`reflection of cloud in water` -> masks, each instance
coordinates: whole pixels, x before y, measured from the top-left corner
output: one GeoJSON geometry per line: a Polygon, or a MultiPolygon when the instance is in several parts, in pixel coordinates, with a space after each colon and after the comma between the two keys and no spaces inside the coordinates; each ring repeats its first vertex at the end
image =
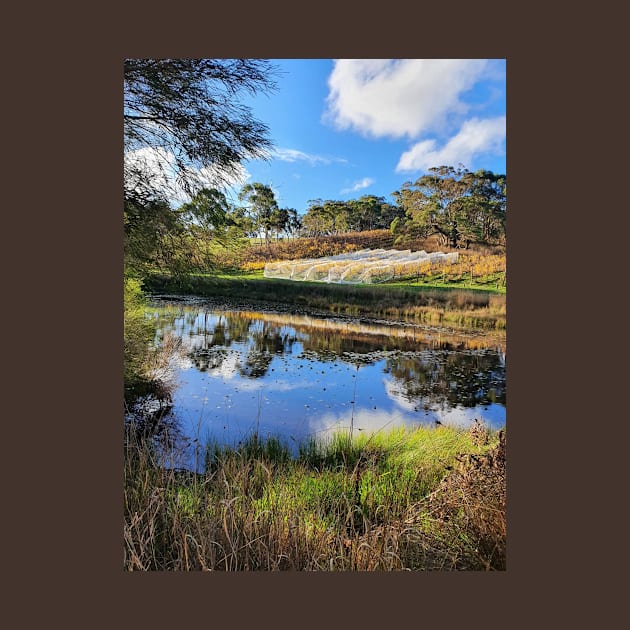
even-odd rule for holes
{"type": "Polygon", "coordinates": [[[240,355],[237,353],[230,353],[222,362],[218,367],[209,369],[207,372],[209,376],[215,377],[219,377],[225,380],[232,380],[238,376],[237,369],[240,362],[240,355]]]}
{"type": "Polygon", "coordinates": [[[491,428],[497,429],[505,425],[505,408],[500,405],[489,405],[486,409],[474,408],[430,409],[421,414],[410,415],[404,411],[385,412],[367,409],[357,409],[352,417],[352,410],[347,411],[342,414],[326,413],[320,416],[308,418],[303,435],[317,435],[336,430],[344,431],[349,429],[352,418],[354,430],[371,433],[382,430],[387,431],[394,428],[403,426],[412,427],[418,425],[434,425],[436,420],[445,425],[462,428],[470,428],[476,418],[491,428]]]}
{"type": "Polygon", "coordinates": [[[400,380],[391,378],[384,378],[383,381],[384,388],[387,395],[394,403],[406,411],[415,411],[418,404],[421,404],[421,401],[414,403],[404,396],[400,388],[402,384],[400,380]]]}
{"type": "Polygon", "coordinates": [[[447,425],[469,428],[475,419],[481,420],[484,424],[488,425],[492,428],[497,429],[505,425],[505,407],[499,404],[492,404],[484,407],[470,408],[457,407],[449,409],[439,410],[432,410],[429,412],[432,417],[447,425]]]}
{"type": "MultiPolygon", "coordinates": [[[[266,384],[261,380],[254,379],[250,380],[243,380],[238,381],[237,389],[235,389],[235,393],[241,391],[245,392],[250,391],[258,391],[263,389],[267,389],[266,384]]],[[[230,380],[229,378],[226,380],[230,380]]]]}
{"type": "Polygon", "coordinates": [[[448,409],[444,403],[436,404],[435,400],[419,397],[414,400],[408,398],[403,389],[403,384],[399,379],[385,378],[382,382],[388,398],[405,414],[422,412],[418,417],[418,421],[424,423],[433,423],[437,420],[443,424],[465,428],[471,427],[474,420],[478,419],[493,428],[499,428],[505,424],[506,409],[504,405],[496,403],[482,404],[471,407],[456,406],[448,409]]]}
{"type": "Polygon", "coordinates": [[[349,430],[352,420],[354,430],[372,433],[381,430],[386,430],[404,425],[412,426],[418,423],[421,419],[415,420],[398,412],[390,413],[365,409],[356,409],[353,417],[351,409],[342,414],[326,413],[320,416],[308,418],[304,434],[313,435],[320,434],[330,430],[349,430]]]}
{"type": "MultiPolygon", "coordinates": [[[[291,383],[283,381],[269,382],[262,379],[241,379],[238,379],[237,391],[253,391],[264,390],[264,392],[284,392],[303,389],[309,385],[305,382],[297,382],[291,383]]],[[[211,372],[210,376],[224,376],[218,373],[218,369],[216,374],[211,372]]],[[[233,376],[226,376],[223,380],[229,380],[233,378],[233,376]]]]}
{"type": "Polygon", "coordinates": [[[191,358],[183,354],[179,354],[174,357],[172,361],[174,366],[179,369],[183,370],[187,370],[195,367],[193,362],[191,358]]]}
{"type": "Polygon", "coordinates": [[[225,381],[234,381],[238,382],[238,390],[245,391],[255,391],[264,388],[265,391],[277,391],[279,392],[303,389],[309,385],[308,381],[291,382],[280,380],[271,381],[267,378],[263,379],[246,379],[241,376],[238,369],[242,363],[243,357],[238,353],[234,352],[229,354],[219,367],[208,369],[206,374],[213,378],[219,378],[225,381]]]}
{"type": "Polygon", "coordinates": [[[291,383],[286,381],[274,381],[276,382],[267,383],[265,386],[266,391],[276,391],[280,392],[296,390],[301,390],[307,388],[312,384],[307,381],[295,382],[291,383]]]}

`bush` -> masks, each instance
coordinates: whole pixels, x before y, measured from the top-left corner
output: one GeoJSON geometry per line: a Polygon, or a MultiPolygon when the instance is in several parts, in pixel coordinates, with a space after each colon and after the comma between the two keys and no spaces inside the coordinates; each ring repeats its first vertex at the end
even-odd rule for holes
{"type": "Polygon", "coordinates": [[[127,277],[124,280],[124,368],[125,398],[132,396],[135,391],[146,382],[146,366],[150,351],[150,344],[156,332],[151,321],[146,319],[144,312],[144,297],[141,282],[135,278],[127,277]]]}

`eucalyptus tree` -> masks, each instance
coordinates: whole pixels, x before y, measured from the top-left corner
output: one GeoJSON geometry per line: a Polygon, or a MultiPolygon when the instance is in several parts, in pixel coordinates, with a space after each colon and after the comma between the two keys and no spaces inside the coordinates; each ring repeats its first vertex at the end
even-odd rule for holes
{"type": "Polygon", "coordinates": [[[469,209],[469,222],[477,240],[487,243],[505,243],[506,231],[507,191],[507,179],[505,174],[498,174],[485,170],[479,170],[469,175],[470,194],[468,199],[469,209]]]}
{"type": "Polygon", "coordinates": [[[362,231],[375,229],[380,223],[379,219],[384,198],[371,195],[362,195],[359,199],[349,201],[348,205],[350,209],[350,220],[355,230],[362,231]]]}
{"type": "Polygon", "coordinates": [[[183,219],[192,225],[198,226],[206,231],[213,231],[218,233],[224,229],[229,222],[230,205],[224,193],[216,189],[203,188],[193,196],[190,202],[185,203],[179,208],[179,212],[183,219]]]}
{"type": "Polygon", "coordinates": [[[228,235],[227,228],[233,223],[230,217],[231,208],[224,193],[216,189],[203,188],[193,196],[190,202],[183,204],[178,211],[180,218],[185,224],[195,244],[204,247],[205,258],[203,262],[205,267],[213,266],[212,257],[212,241],[224,246],[228,245],[228,235]]]}
{"type": "Polygon", "coordinates": [[[276,234],[276,240],[278,240],[282,234],[288,237],[295,233],[301,224],[296,210],[292,208],[277,208],[272,211],[270,223],[272,231],[276,234]]]}
{"type": "Polygon", "coordinates": [[[287,236],[291,237],[295,237],[296,234],[298,234],[302,227],[302,221],[296,209],[292,208],[287,209],[289,217],[286,227],[286,232],[287,236]]]}
{"type": "Polygon", "coordinates": [[[253,220],[255,227],[259,234],[264,234],[265,238],[265,243],[269,245],[269,235],[274,225],[274,218],[275,214],[279,209],[275,194],[270,186],[257,182],[246,184],[241,190],[239,194],[239,200],[245,203],[253,220]]]}
{"type": "Polygon", "coordinates": [[[334,218],[329,208],[326,207],[322,199],[314,199],[308,201],[309,206],[302,220],[303,231],[309,236],[320,236],[328,234],[332,231],[334,223],[334,218]]]}
{"type": "Polygon", "coordinates": [[[471,242],[476,241],[485,243],[501,241],[505,234],[506,198],[506,175],[480,170],[472,173],[460,165],[456,168],[449,166],[433,167],[414,183],[407,182],[393,194],[397,202],[405,211],[405,229],[407,233],[417,237],[425,237],[435,234],[439,235],[441,243],[453,247],[467,246],[471,242]]]}
{"type": "Polygon", "coordinates": [[[228,229],[229,236],[234,237],[251,237],[256,235],[256,227],[253,218],[249,215],[247,206],[237,205],[232,207],[228,215],[229,224],[228,229]]]}
{"type": "Polygon", "coordinates": [[[311,235],[335,234],[350,231],[359,231],[388,228],[396,216],[403,216],[404,212],[399,206],[387,203],[384,197],[379,197],[372,195],[365,195],[357,199],[345,201],[333,200],[323,201],[319,199],[309,201],[309,207],[303,219],[304,226],[311,235]]]}
{"type": "Polygon", "coordinates": [[[407,205],[407,213],[412,223],[428,230],[429,233],[438,233],[444,243],[456,248],[460,240],[463,221],[463,208],[462,201],[467,189],[467,184],[463,177],[467,172],[461,167],[441,166],[428,169],[429,172],[418,179],[413,186],[405,186],[408,202],[410,197],[413,205],[407,205]]]}
{"type": "Polygon", "coordinates": [[[332,232],[335,234],[343,233],[350,229],[350,209],[346,201],[327,200],[324,204],[324,209],[327,214],[332,220],[332,232]]]}

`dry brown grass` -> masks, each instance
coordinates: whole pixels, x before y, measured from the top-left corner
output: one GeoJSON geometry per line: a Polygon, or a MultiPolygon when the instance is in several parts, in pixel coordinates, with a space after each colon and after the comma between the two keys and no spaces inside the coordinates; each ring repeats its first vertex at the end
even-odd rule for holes
{"type": "MultiPolygon", "coordinates": [[[[437,489],[413,508],[407,522],[424,524],[419,530],[409,529],[405,536],[407,548],[417,553],[419,546],[422,550],[427,569],[484,570],[505,570],[507,529],[506,518],[506,430],[501,430],[498,435],[498,443],[493,449],[481,455],[471,454],[459,456],[455,467],[442,481],[437,489]]],[[[488,438],[487,432],[479,424],[472,428],[473,439],[485,443],[488,438]]]]}
{"type": "Polygon", "coordinates": [[[130,437],[126,448],[124,541],[126,570],[243,571],[299,570],[304,571],[492,570],[505,569],[505,436],[501,432],[497,446],[489,451],[488,436],[482,429],[469,435],[442,428],[429,433],[410,434],[408,438],[394,435],[378,445],[368,442],[359,445],[341,439],[332,451],[319,452],[318,465],[287,459],[278,451],[258,443],[254,451],[223,451],[203,475],[158,467],[152,449],[130,437]],[[464,445],[469,444],[457,458],[446,453],[464,445]],[[374,505],[372,492],[386,493],[374,505]],[[402,469],[400,459],[411,456],[402,469]],[[419,501],[416,495],[420,489],[425,494],[419,501]]]}
{"type": "Polygon", "coordinates": [[[484,259],[490,257],[505,257],[505,248],[496,246],[474,245],[468,250],[455,249],[443,246],[435,235],[427,238],[418,238],[396,245],[395,240],[389,230],[372,230],[334,235],[280,241],[267,245],[253,245],[238,254],[238,262],[244,269],[249,263],[252,268],[256,268],[255,263],[284,260],[308,258],[316,258],[350,252],[362,249],[391,248],[433,251],[457,252],[469,258],[484,259]]]}

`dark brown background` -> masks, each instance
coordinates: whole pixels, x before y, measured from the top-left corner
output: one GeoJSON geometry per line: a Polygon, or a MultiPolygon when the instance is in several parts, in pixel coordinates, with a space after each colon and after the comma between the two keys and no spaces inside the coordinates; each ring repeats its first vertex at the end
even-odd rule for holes
{"type": "Polygon", "coordinates": [[[612,574],[625,543],[616,516],[626,500],[608,498],[606,488],[621,469],[619,410],[612,410],[613,375],[598,383],[598,369],[607,370],[599,346],[618,342],[624,313],[615,307],[620,294],[603,288],[603,282],[619,263],[625,244],[615,229],[618,209],[606,195],[621,163],[599,144],[604,136],[618,137],[622,103],[608,95],[624,79],[607,69],[619,52],[615,16],[572,8],[570,12],[545,4],[476,3],[347,5],[341,3],[205,6],[181,3],[46,5],[10,15],[5,27],[15,38],[5,58],[5,130],[12,138],[4,211],[5,334],[14,353],[5,395],[8,399],[3,451],[9,458],[3,519],[12,532],[3,538],[11,569],[5,600],[22,627],[48,627],[60,620],[66,628],[183,627],[195,621],[205,627],[283,626],[356,627],[509,627],[610,627],[619,586],[612,574]],[[391,57],[507,58],[509,216],[508,223],[508,571],[494,574],[128,574],[123,571],[122,526],[122,63],[125,56],[326,58],[391,57]],[[610,264],[576,268],[573,254],[597,250],[610,264]],[[582,217],[594,212],[600,220],[582,227],[582,217]],[[593,57],[594,50],[611,54],[606,59],[593,57]]]}

